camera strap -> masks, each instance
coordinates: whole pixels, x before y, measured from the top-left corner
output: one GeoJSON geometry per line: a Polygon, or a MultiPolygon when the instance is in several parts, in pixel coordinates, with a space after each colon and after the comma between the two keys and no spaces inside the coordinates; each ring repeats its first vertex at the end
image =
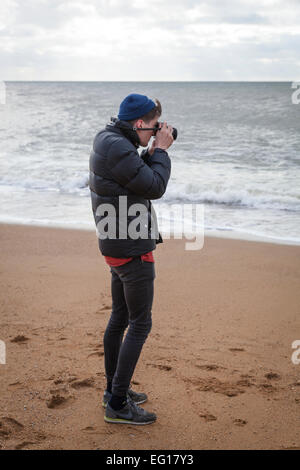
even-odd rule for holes
{"type": "Polygon", "coordinates": [[[154,131],[158,129],[156,128],[141,128],[133,127],[133,130],[137,131],[135,130],[144,131],[142,130],[146,131],[150,130],[154,131]]]}

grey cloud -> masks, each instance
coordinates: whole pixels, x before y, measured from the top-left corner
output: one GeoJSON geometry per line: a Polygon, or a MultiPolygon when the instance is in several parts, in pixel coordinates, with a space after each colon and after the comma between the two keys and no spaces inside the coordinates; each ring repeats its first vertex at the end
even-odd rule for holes
{"type": "Polygon", "coordinates": [[[274,13],[280,13],[283,7],[288,11],[295,13],[292,23],[297,25],[297,13],[300,14],[300,4],[299,0],[274,0],[271,4],[270,2],[266,3],[260,1],[246,0],[222,0],[222,2],[218,0],[211,0],[207,1],[203,0],[195,1],[192,0],[187,2],[190,10],[196,7],[203,7],[206,15],[199,19],[199,22],[204,23],[213,23],[246,24],[267,24],[271,23],[271,18],[274,13]]]}
{"type": "Polygon", "coordinates": [[[249,15],[237,16],[229,16],[223,15],[225,16],[220,16],[220,21],[225,23],[238,24],[267,24],[270,22],[268,18],[258,14],[247,14],[249,15]]]}
{"type": "MultiPolygon", "coordinates": [[[[149,2],[142,8],[120,0],[80,0],[76,2],[57,0],[28,0],[24,2],[17,0],[16,21],[1,31],[0,52],[1,73],[5,79],[24,79],[135,80],[219,80],[267,79],[294,78],[298,67],[299,76],[299,52],[300,36],[285,33],[272,24],[274,12],[280,13],[281,8],[286,12],[295,12],[287,15],[285,24],[297,24],[297,14],[300,10],[300,2],[295,0],[276,0],[273,4],[262,1],[223,0],[223,1],[180,0],[175,5],[170,0],[149,2]],[[65,26],[76,17],[87,19],[105,18],[109,26],[110,19],[121,18],[124,26],[129,19],[136,20],[137,34],[135,38],[134,21],[130,22],[131,28],[125,32],[123,41],[118,35],[106,34],[99,45],[99,56],[89,57],[89,43],[85,44],[85,36],[79,31],[75,38],[66,33],[65,26]],[[197,45],[197,40],[198,23],[201,37],[201,25],[214,24],[216,28],[208,27],[208,31],[220,29],[218,35],[212,31],[205,46],[197,45]],[[229,46],[220,36],[224,31],[231,36],[240,24],[247,26],[247,37],[239,36],[229,46]],[[192,9],[202,5],[205,16],[192,17],[192,9]],[[100,48],[114,52],[106,57],[100,57],[100,48]],[[137,42],[132,55],[131,46],[139,37],[143,37],[142,47],[137,42]],[[160,42],[160,33],[165,33],[166,45],[160,42]],[[215,36],[218,40],[218,47],[213,46],[215,36]],[[53,52],[60,49],[56,46],[63,46],[59,53],[53,52]],[[157,33],[156,37],[152,35],[153,28],[157,33]],[[9,46],[1,49],[1,43],[9,46]],[[84,52],[78,52],[81,45],[84,52]],[[267,29],[268,39],[264,38],[267,29]],[[218,27],[227,24],[223,29],[218,27]]],[[[97,36],[90,41],[97,42],[97,36]]]]}
{"type": "Polygon", "coordinates": [[[300,73],[299,47],[300,35],[290,35],[286,34],[281,37],[280,42],[276,43],[265,43],[257,44],[251,41],[228,46],[224,45],[221,49],[208,49],[205,47],[192,47],[186,57],[185,67],[190,74],[195,77],[199,77],[199,80],[286,80],[292,81],[298,78],[300,73]]]}
{"type": "MultiPolygon", "coordinates": [[[[145,16],[145,10],[137,7],[133,5],[129,2],[120,1],[116,3],[112,3],[108,0],[103,0],[97,1],[94,0],[91,2],[101,17],[105,17],[114,18],[120,17],[138,18],[145,16]]],[[[149,5],[149,14],[151,14],[151,2],[149,5]]]]}
{"type": "Polygon", "coordinates": [[[84,6],[89,2],[76,2],[78,3],[67,2],[63,0],[50,0],[46,1],[34,0],[27,0],[26,2],[19,0],[15,3],[17,4],[16,13],[16,25],[19,27],[26,25],[32,25],[46,29],[55,29],[70,21],[72,18],[84,15],[84,6]]]}

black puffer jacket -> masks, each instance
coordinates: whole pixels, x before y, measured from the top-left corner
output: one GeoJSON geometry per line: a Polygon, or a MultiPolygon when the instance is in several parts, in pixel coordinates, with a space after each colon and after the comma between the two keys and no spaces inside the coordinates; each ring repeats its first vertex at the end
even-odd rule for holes
{"type": "MultiPolygon", "coordinates": [[[[170,177],[171,167],[171,162],[167,152],[161,149],[156,149],[151,157],[147,151],[143,151],[141,157],[137,151],[139,140],[137,133],[129,129],[128,123],[121,121],[115,121],[108,125],[96,135],[90,157],[90,172],[89,183],[93,213],[96,225],[107,216],[108,212],[98,215],[102,204],[112,204],[116,212],[116,239],[102,239],[98,236],[100,250],[103,255],[121,258],[136,256],[146,253],[155,249],[157,243],[163,242],[158,230],[155,212],[150,200],[161,198],[165,192],[170,177]],[[127,210],[135,203],[143,204],[147,209],[148,213],[148,239],[142,238],[133,239],[128,236],[126,239],[119,238],[119,196],[127,196],[127,210]],[[156,237],[151,239],[151,227],[156,237]]],[[[126,217],[127,227],[139,214],[126,217]]]]}

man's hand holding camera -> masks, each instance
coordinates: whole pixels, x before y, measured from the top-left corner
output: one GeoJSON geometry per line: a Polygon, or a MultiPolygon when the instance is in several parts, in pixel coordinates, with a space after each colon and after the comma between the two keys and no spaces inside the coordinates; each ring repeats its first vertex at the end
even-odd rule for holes
{"type": "Polygon", "coordinates": [[[172,136],[173,130],[172,126],[168,126],[166,122],[163,123],[159,123],[159,129],[156,134],[155,138],[148,152],[151,156],[153,154],[156,148],[160,148],[161,149],[166,150],[171,146],[174,141],[173,134],[172,136]]]}

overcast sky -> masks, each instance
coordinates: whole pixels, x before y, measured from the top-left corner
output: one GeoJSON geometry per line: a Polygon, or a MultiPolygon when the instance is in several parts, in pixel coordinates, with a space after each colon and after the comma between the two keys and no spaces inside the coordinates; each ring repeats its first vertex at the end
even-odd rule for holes
{"type": "Polygon", "coordinates": [[[300,0],[154,0],[74,0],[70,1],[54,0],[0,0],[0,80],[111,80],[115,81],[166,80],[280,80],[294,81],[300,80],[300,0]]]}

